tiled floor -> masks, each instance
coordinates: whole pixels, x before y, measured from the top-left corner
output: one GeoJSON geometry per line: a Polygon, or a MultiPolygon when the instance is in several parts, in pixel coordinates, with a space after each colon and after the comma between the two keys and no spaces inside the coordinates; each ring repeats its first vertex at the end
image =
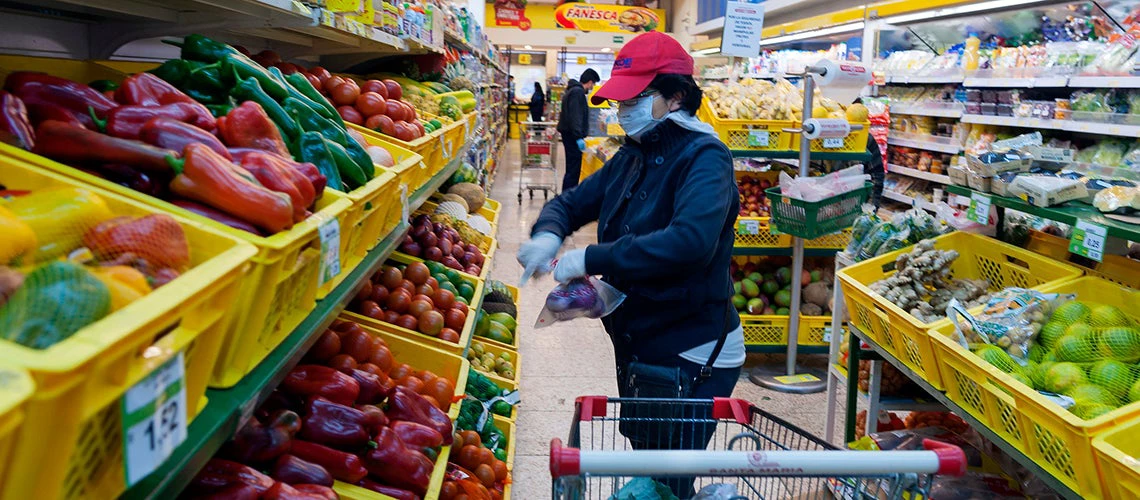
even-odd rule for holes
{"type": "MultiPolygon", "coordinates": [[[[520,406],[516,431],[517,439],[512,498],[530,500],[550,497],[550,476],[548,470],[548,447],[552,437],[565,437],[570,427],[574,400],[577,396],[594,394],[616,395],[613,354],[600,322],[583,319],[538,330],[527,327],[528,319],[537,317],[547,293],[554,285],[553,279],[546,277],[531,282],[520,290],[519,329],[522,381],[520,406]]],[[[503,203],[498,232],[499,246],[490,277],[516,285],[523,271],[514,258],[520,244],[528,238],[530,227],[543,205],[541,191],[531,200],[525,195],[521,205],[517,203],[519,164],[518,140],[510,142],[504,155],[490,197],[503,203]]],[[[826,419],[826,393],[796,396],[766,390],[751,383],[747,377],[747,368],[761,364],[784,363],[784,356],[750,355],[748,363],[734,394],[822,438],[826,419]]],[[[589,225],[567,240],[563,249],[580,247],[596,242],[594,225],[589,225]]],[[[804,359],[803,364],[822,367],[826,360],[817,356],[804,359]]],[[[535,178],[549,182],[550,173],[542,172],[547,178],[535,178]]]]}

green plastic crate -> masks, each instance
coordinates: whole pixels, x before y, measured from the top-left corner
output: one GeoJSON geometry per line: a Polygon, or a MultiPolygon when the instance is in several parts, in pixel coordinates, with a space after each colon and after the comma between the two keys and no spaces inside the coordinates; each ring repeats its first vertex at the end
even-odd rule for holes
{"type": "Polygon", "coordinates": [[[810,202],[783,196],[778,185],[765,191],[772,205],[771,220],[779,232],[807,239],[813,239],[826,235],[839,232],[851,226],[859,214],[872,189],[872,183],[865,183],[864,187],[816,202],[810,202]]]}

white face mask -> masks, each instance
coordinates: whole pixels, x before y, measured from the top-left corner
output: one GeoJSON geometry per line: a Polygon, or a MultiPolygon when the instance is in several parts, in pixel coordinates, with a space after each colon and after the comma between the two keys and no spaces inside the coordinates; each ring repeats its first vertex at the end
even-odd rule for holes
{"type": "Polygon", "coordinates": [[[628,136],[639,141],[642,134],[649,130],[657,124],[661,122],[664,118],[658,119],[653,117],[653,105],[655,100],[660,97],[660,93],[639,98],[631,106],[624,103],[619,104],[618,113],[619,124],[628,136]]]}

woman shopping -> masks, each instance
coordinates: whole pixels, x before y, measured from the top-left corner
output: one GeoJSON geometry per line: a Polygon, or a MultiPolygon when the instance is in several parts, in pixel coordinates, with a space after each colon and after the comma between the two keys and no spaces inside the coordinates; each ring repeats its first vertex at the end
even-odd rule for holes
{"type": "Polygon", "coordinates": [[[529,105],[529,110],[531,117],[531,121],[535,122],[539,122],[543,121],[544,108],[545,104],[545,96],[540,83],[536,82],[534,84],[534,92],[531,97],[529,105]]]}
{"type": "MultiPolygon", "coordinates": [[[[675,39],[655,31],[635,37],[616,54],[611,78],[592,96],[595,104],[609,99],[627,136],[625,145],[599,171],[547,203],[531,230],[531,239],[520,247],[517,260],[525,267],[524,278],[551,271],[559,283],[594,274],[628,295],[620,307],[602,320],[614,348],[621,397],[710,399],[731,396],[745,359],[743,330],[730,298],[734,294],[729,270],[738,204],[731,154],[709,125],[694,118],[703,94],[693,79],[694,61],[675,39]],[[597,245],[568,250],[552,265],[565,237],[588,223],[597,221],[597,245]]],[[[624,425],[619,429],[638,449],[704,449],[714,429],[708,425],[644,423],[624,425]]],[[[693,496],[693,478],[676,478],[664,481],[681,499],[693,496]]],[[[640,408],[645,417],[681,417],[668,414],[674,406],[656,405],[640,408]]],[[[685,418],[701,417],[687,412],[685,418]]]]}

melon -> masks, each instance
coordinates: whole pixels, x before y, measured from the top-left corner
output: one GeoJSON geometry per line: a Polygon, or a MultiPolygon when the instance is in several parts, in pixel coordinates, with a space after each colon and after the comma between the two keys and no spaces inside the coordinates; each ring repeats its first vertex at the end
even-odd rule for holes
{"type": "Polygon", "coordinates": [[[448,189],[448,194],[454,194],[461,197],[466,201],[469,211],[475,211],[484,206],[485,198],[485,194],[481,187],[473,183],[460,183],[452,186],[448,189]]]}

